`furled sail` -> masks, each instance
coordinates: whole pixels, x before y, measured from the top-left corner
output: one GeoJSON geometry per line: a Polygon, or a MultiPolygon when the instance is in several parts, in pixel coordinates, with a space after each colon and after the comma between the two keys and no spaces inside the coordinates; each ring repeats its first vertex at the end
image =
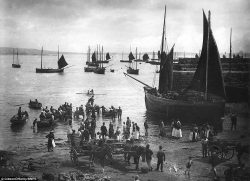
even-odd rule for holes
{"type": "Polygon", "coordinates": [[[91,60],[92,58],[92,62],[96,62],[96,54],[95,51],[92,55],[91,60]]]}
{"type": "Polygon", "coordinates": [[[134,55],[133,55],[131,51],[129,54],[129,59],[130,61],[135,59],[134,55]]]}
{"type": "Polygon", "coordinates": [[[197,68],[192,81],[190,85],[187,89],[201,92],[205,92],[206,90],[206,80],[207,82],[207,93],[213,94],[224,98],[226,97],[223,78],[222,75],[222,71],[218,49],[212,31],[210,27],[204,11],[203,12],[203,42],[201,54],[197,67],[197,68]],[[207,79],[206,76],[206,66],[207,68],[207,79]],[[208,37],[208,33],[209,31],[209,35],[208,37]],[[209,36],[209,41],[208,39],[209,36]]]}
{"type": "Polygon", "coordinates": [[[106,60],[110,60],[111,59],[109,53],[106,53],[106,60]]]}
{"type": "Polygon", "coordinates": [[[58,61],[58,68],[61,69],[68,65],[68,64],[65,59],[63,55],[62,55],[58,61]]]}
{"type": "Polygon", "coordinates": [[[174,45],[167,56],[165,52],[162,52],[161,57],[160,73],[159,82],[159,93],[166,93],[171,90],[172,90],[173,76],[173,57],[174,45]]]}

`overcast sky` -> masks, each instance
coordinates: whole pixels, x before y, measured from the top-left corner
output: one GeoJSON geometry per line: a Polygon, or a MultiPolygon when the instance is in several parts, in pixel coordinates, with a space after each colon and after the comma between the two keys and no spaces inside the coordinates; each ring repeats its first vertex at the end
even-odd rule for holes
{"type": "Polygon", "coordinates": [[[132,49],[138,46],[138,51],[151,51],[159,49],[162,29],[164,10],[165,3],[167,7],[166,23],[167,42],[170,47],[175,43],[175,51],[197,52],[201,49],[202,41],[203,25],[202,8],[207,13],[211,9],[211,26],[220,52],[229,52],[229,43],[230,29],[232,26],[233,32],[232,42],[233,44],[233,51],[239,51],[250,52],[250,0],[0,0],[0,47],[34,48],[39,49],[43,46],[47,50],[57,50],[57,44],[62,51],[69,51],[86,52],[88,45],[92,46],[92,50],[98,44],[103,44],[106,51],[115,52],[129,51],[131,45],[132,49]]]}

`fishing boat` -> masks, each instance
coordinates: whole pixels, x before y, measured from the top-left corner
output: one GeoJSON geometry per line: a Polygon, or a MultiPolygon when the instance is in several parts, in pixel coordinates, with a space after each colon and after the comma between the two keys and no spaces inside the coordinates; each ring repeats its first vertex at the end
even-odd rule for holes
{"type": "Polygon", "coordinates": [[[106,53],[106,60],[100,60],[96,62],[99,63],[109,63],[109,62],[111,58],[109,54],[110,53],[106,53]]]}
{"type": "MultiPolygon", "coordinates": [[[[94,69],[94,73],[99,74],[105,74],[105,69],[107,68],[103,67],[103,62],[102,64],[103,60],[103,48],[102,46],[102,51],[100,51],[100,60],[101,60],[99,64],[99,66],[94,69]]],[[[100,45],[99,48],[100,50],[100,45]]]]}
{"type": "Polygon", "coordinates": [[[137,46],[136,48],[136,56],[134,61],[137,62],[143,62],[143,60],[141,58],[141,53],[139,53],[139,58],[137,58],[137,46]]]}
{"type": "Polygon", "coordinates": [[[131,60],[124,60],[123,57],[123,51],[122,54],[122,59],[119,61],[124,63],[128,62],[126,63],[131,63],[133,61],[131,60]]]}
{"type": "MultiPolygon", "coordinates": [[[[137,62],[135,62],[136,66],[135,70],[132,66],[132,63],[129,63],[129,67],[127,67],[127,73],[130,74],[134,74],[138,75],[139,73],[139,69],[137,69],[137,62]]],[[[129,56],[129,60],[133,61],[134,59],[135,61],[135,58],[132,52],[130,52],[129,56]]]]}
{"type": "Polygon", "coordinates": [[[58,67],[57,69],[51,68],[43,68],[42,65],[42,58],[43,52],[43,48],[42,46],[41,57],[41,68],[36,68],[36,73],[57,73],[64,72],[64,66],[65,68],[68,64],[65,59],[63,55],[62,54],[59,60],[59,47],[58,50],[58,67]]]}
{"type": "Polygon", "coordinates": [[[174,45],[167,56],[164,50],[165,36],[165,24],[166,6],[165,9],[163,30],[161,48],[161,60],[159,82],[158,90],[136,79],[138,81],[144,84],[145,100],[146,108],[148,112],[166,116],[168,118],[180,118],[183,122],[190,121],[206,123],[206,122],[211,123],[217,128],[221,128],[220,118],[224,116],[225,102],[226,98],[219,53],[210,25],[210,12],[207,20],[205,13],[203,11],[203,42],[201,55],[193,79],[188,87],[182,92],[178,93],[172,91],[172,82],[173,76],[172,71],[174,45]]]}
{"type": "Polygon", "coordinates": [[[18,48],[17,50],[17,54],[16,52],[17,58],[17,63],[15,63],[14,56],[14,48],[13,50],[13,59],[12,68],[21,68],[21,65],[19,64],[18,53],[18,48]]]}
{"type": "Polygon", "coordinates": [[[31,101],[30,99],[29,106],[30,108],[37,109],[41,109],[42,105],[42,103],[38,102],[37,99],[35,101],[31,101]]]}
{"type": "Polygon", "coordinates": [[[91,62],[90,59],[91,50],[89,45],[88,49],[87,58],[87,63],[86,61],[87,67],[84,67],[84,71],[87,72],[93,72],[96,68],[97,66],[98,68],[98,63],[96,63],[96,57],[95,52],[93,53],[91,58],[92,60],[91,62]]]}
{"type": "MultiPolygon", "coordinates": [[[[159,59],[155,58],[155,53],[153,50],[153,56],[150,61],[146,62],[151,64],[154,65],[160,65],[160,63],[159,59]]],[[[159,54],[160,52],[157,53],[159,54]]],[[[159,55],[158,55],[158,56],[159,56],[159,55]]]]}
{"type": "Polygon", "coordinates": [[[28,119],[28,113],[25,111],[21,113],[21,117],[20,118],[17,114],[13,116],[10,120],[11,124],[11,126],[19,126],[25,124],[27,119],[28,119]]]}

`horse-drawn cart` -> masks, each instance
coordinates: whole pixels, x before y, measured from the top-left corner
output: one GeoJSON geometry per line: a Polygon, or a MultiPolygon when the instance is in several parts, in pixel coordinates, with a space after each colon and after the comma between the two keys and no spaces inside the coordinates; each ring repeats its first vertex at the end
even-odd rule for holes
{"type": "Polygon", "coordinates": [[[112,162],[113,158],[113,156],[118,155],[123,155],[125,160],[129,163],[129,160],[132,155],[134,158],[138,158],[138,164],[135,166],[138,167],[139,161],[139,157],[143,155],[144,155],[144,148],[141,146],[136,145],[123,141],[119,141],[112,139],[105,140],[105,143],[103,140],[99,140],[81,141],[80,137],[76,135],[72,136],[73,135],[68,135],[72,138],[69,139],[71,144],[70,156],[71,160],[74,164],[78,164],[79,162],[79,158],[82,157],[89,157],[88,161],[93,164],[94,159],[97,158],[104,164],[104,160],[108,160],[108,161],[112,162]]]}
{"type": "Polygon", "coordinates": [[[237,143],[233,141],[226,140],[222,140],[216,139],[217,140],[209,141],[208,142],[208,151],[209,155],[215,154],[219,159],[224,159],[229,160],[233,158],[237,145],[237,143]]]}

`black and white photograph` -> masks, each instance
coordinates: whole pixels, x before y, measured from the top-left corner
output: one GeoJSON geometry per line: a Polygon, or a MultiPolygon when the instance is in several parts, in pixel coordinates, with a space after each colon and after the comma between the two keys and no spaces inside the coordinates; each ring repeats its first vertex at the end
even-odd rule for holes
{"type": "Polygon", "coordinates": [[[0,180],[81,181],[250,181],[250,125],[249,121],[250,85],[250,0],[0,0],[0,180]]]}

